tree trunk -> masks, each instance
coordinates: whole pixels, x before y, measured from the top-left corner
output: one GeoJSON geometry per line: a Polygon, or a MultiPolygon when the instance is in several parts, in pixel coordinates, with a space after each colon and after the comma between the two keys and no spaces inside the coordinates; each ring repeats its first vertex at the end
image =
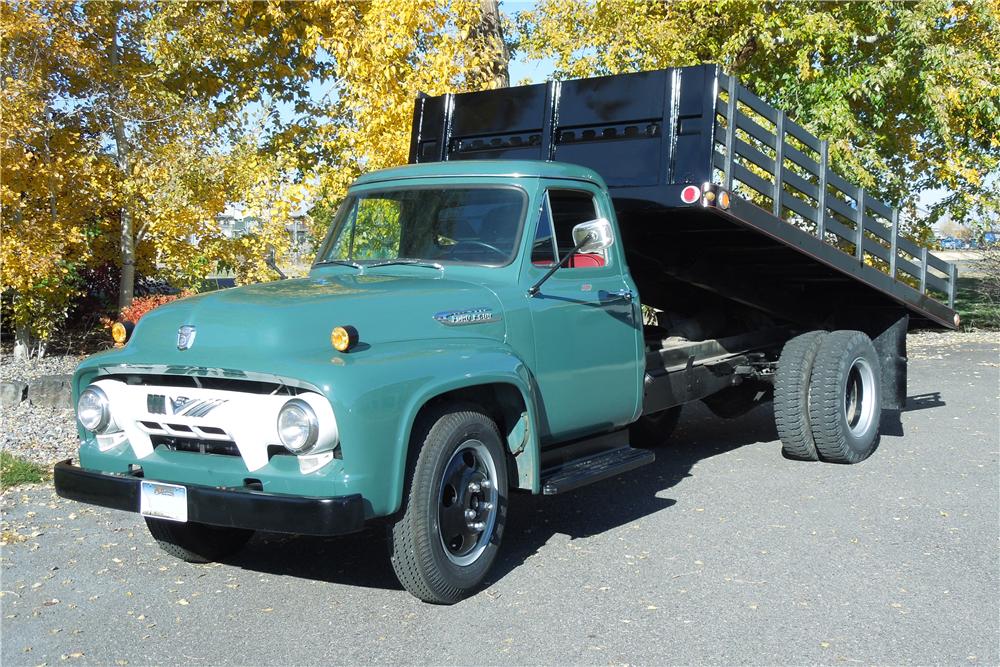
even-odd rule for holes
{"type": "Polygon", "coordinates": [[[118,307],[119,311],[132,303],[134,293],[135,271],[135,247],[133,237],[133,227],[131,213],[127,205],[121,209],[121,243],[120,247],[122,264],[119,287],[118,307]]]}
{"type": "MultiPolygon", "coordinates": [[[[120,212],[121,222],[120,253],[122,266],[119,285],[118,310],[130,306],[134,295],[135,267],[135,241],[132,211],[129,203],[125,202],[120,212]]],[[[129,164],[128,158],[129,146],[125,128],[119,109],[118,101],[113,93],[109,91],[109,103],[112,113],[112,126],[117,156],[117,164],[122,173],[123,178],[128,178],[129,164]]],[[[109,46],[109,60],[113,74],[112,80],[119,81],[118,70],[120,59],[118,40],[118,16],[116,16],[109,46]]]]}
{"type": "Polygon", "coordinates": [[[30,328],[26,325],[17,325],[15,328],[15,343],[13,353],[15,359],[26,359],[30,358],[32,348],[34,344],[33,338],[30,333],[30,328]]]}
{"type": "Polygon", "coordinates": [[[484,55],[490,60],[490,78],[491,87],[496,88],[509,87],[510,83],[509,71],[510,51],[505,41],[498,0],[480,0],[481,23],[477,31],[487,44],[487,51],[484,55]]]}

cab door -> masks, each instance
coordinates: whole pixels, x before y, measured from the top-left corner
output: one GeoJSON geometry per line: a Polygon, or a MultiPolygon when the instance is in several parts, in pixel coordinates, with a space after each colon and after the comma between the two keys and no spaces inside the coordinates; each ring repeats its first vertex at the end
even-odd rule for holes
{"type": "MultiPolygon", "coordinates": [[[[542,401],[542,441],[562,440],[629,424],[640,411],[643,364],[640,311],[637,293],[625,269],[619,238],[612,246],[599,253],[576,255],[542,284],[537,294],[528,298],[535,341],[535,376],[542,401]]],[[[572,230],[575,225],[600,217],[613,219],[613,211],[602,210],[597,191],[582,185],[578,188],[546,186],[525,273],[528,286],[535,284],[549,268],[573,248],[572,230]]]]}

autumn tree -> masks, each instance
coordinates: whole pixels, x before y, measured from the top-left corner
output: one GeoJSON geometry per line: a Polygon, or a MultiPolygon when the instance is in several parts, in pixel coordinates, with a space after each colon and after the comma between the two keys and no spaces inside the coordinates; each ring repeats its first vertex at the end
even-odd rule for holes
{"type": "Polygon", "coordinates": [[[506,85],[508,55],[496,0],[397,0],[288,2],[71,2],[64,0],[19,0],[2,5],[3,31],[3,288],[16,296],[15,321],[43,338],[53,325],[40,311],[61,312],[78,287],[73,270],[111,259],[121,268],[119,307],[131,301],[136,271],[160,273],[179,285],[191,284],[219,265],[234,269],[241,282],[275,277],[263,260],[265,249],[288,244],[283,222],[319,186],[328,210],[359,172],[405,163],[413,98],[421,91],[431,94],[506,85]],[[224,238],[214,220],[227,203],[241,203],[264,224],[238,240],[224,238]]]}
{"type": "Polygon", "coordinates": [[[406,164],[414,99],[421,93],[433,95],[508,86],[510,57],[496,0],[415,0],[403,3],[393,0],[374,0],[363,3],[336,3],[330,18],[333,29],[322,37],[319,44],[330,55],[335,71],[327,114],[331,120],[316,135],[328,162],[319,171],[319,196],[314,234],[321,235],[334,207],[354,179],[362,172],[406,164]]]}
{"type": "Polygon", "coordinates": [[[0,138],[2,173],[0,180],[0,259],[2,263],[2,286],[11,298],[18,355],[43,354],[46,335],[61,323],[79,287],[79,272],[90,258],[90,238],[100,233],[100,220],[113,213],[115,202],[111,189],[113,165],[101,152],[101,136],[74,107],[59,103],[85,85],[89,53],[76,34],[76,17],[70,6],[0,3],[0,40],[2,56],[0,71],[0,138]]]}
{"type": "Polygon", "coordinates": [[[556,64],[555,77],[578,77],[716,62],[759,95],[785,111],[816,134],[830,140],[831,157],[838,169],[866,188],[897,204],[912,204],[922,190],[941,189],[951,193],[932,209],[929,223],[946,214],[959,222],[997,209],[999,189],[985,176],[997,170],[1000,158],[1000,7],[996,0],[966,3],[932,0],[914,3],[878,2],[758,2],[754,0],[688,0],[673,2],[562,0],[543,0],[536,8],[517,15],[519,49],[529,58],[552,58],[556,64]]]}
{"type": "Polygon", "coordinates": [[[109,2],[19,1],[0,5],[3,35],[2,102],[3,290],[12,295],[21,353],[49,334],[80,285],[75,276],[84,264],[113,260],[120,266],[119,307],[131,301],[138,262],[145,273],[160,272],[181,284],[195,282],[221,260],[235,263],[246,279],[260,279],[260,270],[245,271],[273,240],[280,238],[282,202],[264,200],[287,194],[273,184],[290,173],[274,171],[287,162],[278,156],[289,143],[280,126],[254,130],[247,108],[305,100],[308,81],[325,75],[326,66],[314,58],[316,38],[308,38],[309,17],[294,4],[109,2]],[[265,215],[271,226],[250,237],[226,243],[213,219],[227,202],[246,198],[272,213],[271,203],[278,205],[278,215],[265,215]],[[232,151],[249,143],[265,158],[232,160],[232,151]]]}

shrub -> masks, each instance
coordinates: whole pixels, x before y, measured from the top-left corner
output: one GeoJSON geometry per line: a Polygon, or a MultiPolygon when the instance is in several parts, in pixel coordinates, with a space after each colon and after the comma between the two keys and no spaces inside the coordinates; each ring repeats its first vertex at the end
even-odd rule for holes
{"type": "Polygon", "coordinates": [[[165,304],[193,294],[190,290],[185,290],[177,294],[151,294],[147,296],[142,296],[134,298],[131,304],[120,311],[120,319],[125,322],[129,322],[135,324],[147,313],[156,308],[165,304]]]}

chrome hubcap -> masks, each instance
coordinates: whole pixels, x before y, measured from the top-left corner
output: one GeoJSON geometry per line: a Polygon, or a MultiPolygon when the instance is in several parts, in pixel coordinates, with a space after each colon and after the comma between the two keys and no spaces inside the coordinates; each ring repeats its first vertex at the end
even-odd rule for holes
{"type": "Polygon", "coordinates": [[[486,447],[481,441],[471,440],[463,444],[452,456],[445,469],[439,490],[438,519],[440,539],[446,555],[456,565],[467,565],[475,562],[488,545],[494,528],[498,498],[496,467],[486,447]]]}
{"type": "Polygon", "coordinates": [[[860,436],[867,432],[875,416],[874,411],[875,400],[874,391],[875,385],[873,369],[866,359],[859,357],[853,361],[847,378],[845,393],[845,416],[848,427],[851,433],[856,436],[860,436]]]}

